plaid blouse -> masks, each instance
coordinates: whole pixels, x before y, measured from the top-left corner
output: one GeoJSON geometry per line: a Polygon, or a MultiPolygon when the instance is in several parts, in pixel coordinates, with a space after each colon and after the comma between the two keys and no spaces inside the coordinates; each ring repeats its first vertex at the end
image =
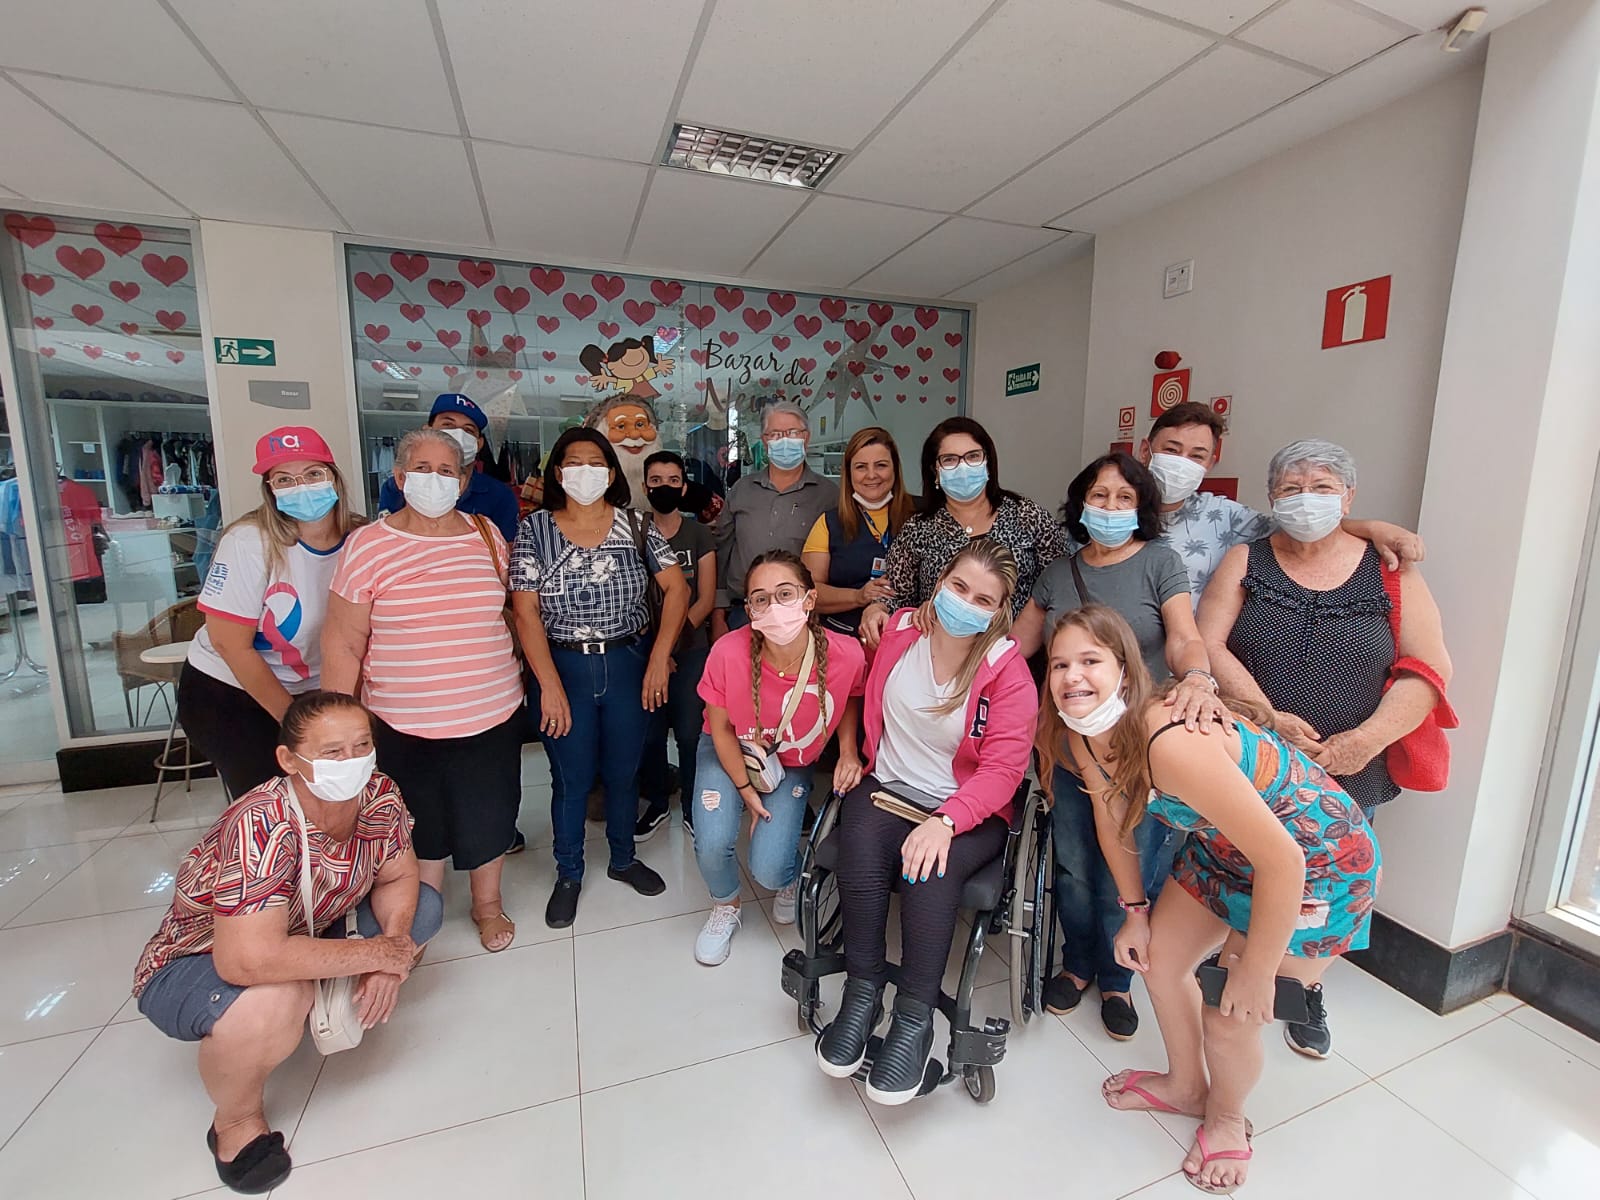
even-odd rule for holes
{"type": "MultiPolygon", "coordinates": [[[[944,506],[931,515],[915,514],[903,526],[889,547],[884,576],[893,593],[886,604],[891,613],[905,607],[916,607],[932,598],[939,575],[972,537],[952,516],[944,506]]],[[[1019,576],[1012,598],[1013,617],[1020,613],[1030,597],[1040,572],[1068,549],[1068,536],[1064,528],[1041,506],[1030,499],[1008,494],[1001,502],[987,536],[1009,549],[1017,561],[1019,576]]]]}
{"type": "MultiPolygon", "coordinates": [[[[142,953],[132,989],[136,997],[156,973],[178,957],[212,952],[215,917],[259,912],[280,905],[288,905],[290,935],[308,934],[300,893],[300,827],[288,809],[289,779],[281,776],[260,785],[229,806],[185,858],[177,873],[172,905],[142,953]]],[[[352,836],[343,842],[333,840],[314,825],[310,826],[313,905],[317,930],[322,930],[354,908],[370,892],[382,867],[411,850],[411,819],[392,779],[376,772],[359,799],[360,809],[352,836]]]]}

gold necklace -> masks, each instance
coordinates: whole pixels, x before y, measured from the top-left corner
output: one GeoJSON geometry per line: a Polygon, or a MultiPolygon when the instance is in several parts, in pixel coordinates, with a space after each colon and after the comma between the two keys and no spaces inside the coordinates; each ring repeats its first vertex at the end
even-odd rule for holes
{"type": "Polygon", "coordinates": [[[784,667],[779,667],[775,660],[771,664],[781,679],[786,679],[795,671],[805,655],[805,650],[803,646],[800,653],[784,667]]]}

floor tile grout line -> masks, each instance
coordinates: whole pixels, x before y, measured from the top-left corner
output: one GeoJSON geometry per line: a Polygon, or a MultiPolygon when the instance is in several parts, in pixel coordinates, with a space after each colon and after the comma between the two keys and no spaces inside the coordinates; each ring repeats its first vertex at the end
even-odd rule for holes
{"type": "MultiPolygon", "coordinates": [[[[1520,1007],[1500,1014],[1504,1018],[1509,1019],[1520,1028],[1534,1035],[1564,1053],[1571,1055],[1579,1061],[1600,1071],[1600,1063],[1592,1062],[1539,1030],[1515,1020],[1515,1014],[1521,1011],[1528,1010],[1540,1013],[1561,1024],[1567,1029],[1582,1036],[1586,1036],[1566,1025],[1557,1018],[1542,1013],[1542,1011],[1525,1004],[1520,1007]]],[[[1597,1039],[1588,1039],[1594,1041],[1597,1039]]]]}
{"type": "Polygon", "coordinates": [[[648,1080],[690,1069],[791,1042],[803,1037],[813,1037],[810,1032],[796,1032],[774,1040],[712,1056],[707,1058],[652,1072],[627,1080],[621,1080],[584,1091],[581,1095],[594,1095],[648,1080]]]}
{"type": "Polygon", "coordinates": [[[288,1147],[292,1150],[294,1141],[303,1123],[315,1091],[326,1068],[329,1059],[325,1055],[320,1057],[317,1070],[296,1117],[288,1139],[288,1147]]]}
{"type": "Polygon", "coordinates": [[[1453,1035],[1438,1043],[1376,1073],[1370,1073],[1348,1058],[1344,1059],[1364,1072],[1375,1082],[1380,1082],[1382,1078],[1399,1070],[1496,1022],[1506,1018],[1509,1014],[1494,1012],[1490,1019],[1453,1035]]]}
{"type": "Polygon", "coordinates": [[[916,1193],[888,1142],[876,1119],[876,1115],[860,1089],[855,1088],[853,1081],[846,1081],[851,1083],[850,1090],[865,1114],[874,1132],[883,1146],[902,1181],[907,1196],[916,1200],[916,1193]]]}
{"type": "MultiPolygon", "coordinates": [[[[78,921],[104,917],[109,917],[144,911],[156,911],[170,907],[171,902],[170,897],[152,905],[142,905],[129,908],[113,908],[98,912],[19,924],[19,919],[27,914],[27,908],[10,922],[0,928],[0,932],[8,932],[25,929],[36,929],[78,921]]],[[[65,881],[65,877],[30,904],[29,908],[43,900],[58,886],[65,881]]]]}
{"type": "Polygon", "coordinates": [[[1392,1098],[1485,1164],[1492,1170],[1506,1179],[1515,1187],[1538,1200],[1546,1200],[1509,1173],[1505,1171],[1479,1151],[1428,1115],[1417,1108],[1393,1090],[1385,1085],[1381,1079],[1376,1078],[1371,1081],[1392,1098]]]}
{"type": "MultiPolygon", "coordinates": [[[[4,1141],[0,1141],[0,1153],[3,1153],[34,1117],[61,1083],[105,1033],[110,1026],[109,1022],[98,1028],[83,1048],[40,1099],[35,1104],[16,1128],[4,1141]]],[[[67,1036],[71,1033],[80,1033],[86,1030],[79,1030],[51,1036],[67,1036]]],[[[31,1039],[37,1041],[43,1039],[31,1039]]]]}
{"type": "Polygon", "coordinates": [[[569,953],[571,967],[573,999],[573,1040],[575,1060],[575,1079],[578,1090],[578,1116],[580,1129],[579,1150],[579,1162],[583,1196],[587,1198],[587,1134],[584,1116],[581,1056],[581,1030],[575,937],[569,953]]]}

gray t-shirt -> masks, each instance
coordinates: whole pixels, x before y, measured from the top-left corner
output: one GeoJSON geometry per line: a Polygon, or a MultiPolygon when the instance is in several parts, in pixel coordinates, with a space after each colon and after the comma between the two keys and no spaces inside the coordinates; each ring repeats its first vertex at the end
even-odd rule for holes
{"type": "Polygon", "coordinates": [[[1150,542],[1130,558],[1110,566],[1095,568],[1079,557],[1077,561],[1089,596],[1080,598],[1069,559],[1064,556],[1048,565],[1037,579],[1031,596],[1046,612],[1046,637],[1059,617],[1092,601],[1116,610],[1128,621],[1136,636],[1142,657],[1154,680],[1160,683],[1171,675],[1166,659],[1166,631],[1161,609],[1165,602],[1190,591],[1190,577],[1183,561],[1173,549],[1161,542],[1150,542]]]}
{"type": "MultiPolygon", "coordinates": [[[[689,517],[684,517],[677,533],[667,540],[689,587],[689,601],[691,608],[698,598],[697,573],[702,557],[715,554],[714,535],[709,527],[689,517]]],[[[684,651],[708,648],[706,621],[697,628],[689,629],[687,625],[677,641],[677,650],[684,651]]]]}

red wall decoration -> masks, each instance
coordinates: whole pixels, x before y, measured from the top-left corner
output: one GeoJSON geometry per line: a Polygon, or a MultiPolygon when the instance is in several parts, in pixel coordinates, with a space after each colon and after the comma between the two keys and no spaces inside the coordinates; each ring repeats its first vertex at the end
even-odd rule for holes
{"type": "Polygon", "coordinates": [[[1388,275],[1330,289],[1326,294],[1322,344],[1323,350],[1384,339],[1387,331],[1392,276],[1388,275]]]}
{"type": "Polygon", "coordinates": [[[1151,419],[1160,417],[1162,413],[1188,400],[1191,372],[1188,367],[1177,370],[1158,373],[1153,377],[1151,393],[1151,419]]]}

